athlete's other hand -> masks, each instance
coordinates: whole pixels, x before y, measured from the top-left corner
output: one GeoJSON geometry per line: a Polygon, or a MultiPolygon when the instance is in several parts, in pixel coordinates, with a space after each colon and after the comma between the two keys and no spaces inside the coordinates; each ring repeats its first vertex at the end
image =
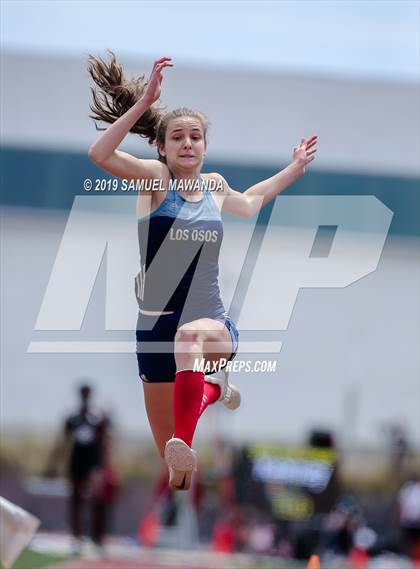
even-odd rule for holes
{"type": "Polygon", "coordinates": [[[316,145],[317,145],[318,137],[317,135],[313,135],[308,138],[302,138],[300,144],[293,149],[293,162],[303,169],[303,174],[306,166],[315,159],[315,154],[317,150],[316,145]]]}
{"type": "Polygon", "coordinates": [[[173,67],[172,60],[171,58],[165,56],[155,61],[146,89],[143,95],[143,99],[147,101],[150,105],[159,99],[161,92],[161,85],[163,77],[162,70],[166,67],[173,67]]]}

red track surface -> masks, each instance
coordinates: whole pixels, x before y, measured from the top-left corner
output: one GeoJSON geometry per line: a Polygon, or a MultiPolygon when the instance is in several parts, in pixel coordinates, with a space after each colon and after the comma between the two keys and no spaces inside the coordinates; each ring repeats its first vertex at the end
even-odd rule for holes
{"type": "MultiPolygon", "coordinates": [[[[58,565],[49,566],[49,569],[167,569],[168,566],[165,566],[161,564],[151,564],[147,562],[139,562],[113,559],[111,560],[102,560],[94,561],[74,560],[65,562],[58,565]]],[[[171,569],[185,569],[185,567],[178,567],[171,565],[171,569]]],[[[192,569],[205,569],[204,567],[197,565],[192,569]]]]}

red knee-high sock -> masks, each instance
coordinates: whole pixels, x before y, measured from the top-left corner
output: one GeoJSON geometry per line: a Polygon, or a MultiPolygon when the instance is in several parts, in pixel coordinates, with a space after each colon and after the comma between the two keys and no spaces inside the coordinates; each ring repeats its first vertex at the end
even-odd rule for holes
{"type": "Polygon", "coordinates": [[[204,392],[200,409],[199,416],[200,417],[207,407],[211,404],[215,403],[219,399],[221,391],[219,385],[214,384],[205,382],[204,387],[204,392]]]}
{"type": "Polygon", "coordinates": [[[175,376],[174,395],[174,436],[181,439],[191,447],[193,437],[199,417],[204,390],[204,373],[199,371],[187,370],[177,371],[175,376]]]}

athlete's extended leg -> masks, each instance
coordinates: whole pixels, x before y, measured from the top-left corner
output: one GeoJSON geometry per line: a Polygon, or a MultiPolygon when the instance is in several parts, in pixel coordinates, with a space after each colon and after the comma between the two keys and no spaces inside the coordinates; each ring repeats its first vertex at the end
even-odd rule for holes
{"type": "Polygon", "coordinates": [[[143,382],[145,404],[146,410],[153,435],[159,452],[162,458],[164,457],[164,451],[166,442],[171,438],[174,432],[173,405],[174,384],[170,382],[156,383],[149,383],[143,382]]]}

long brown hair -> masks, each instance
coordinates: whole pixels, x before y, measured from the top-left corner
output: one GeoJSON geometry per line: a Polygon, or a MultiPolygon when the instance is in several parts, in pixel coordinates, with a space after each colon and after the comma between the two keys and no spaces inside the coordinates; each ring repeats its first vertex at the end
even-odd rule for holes
{"type": "MultiPolygon", "coordinates": [[[[99,57],[89,55],[87,67],[89,73],[97,86],[91,88],[93,99],[90,108],[93,114],[89,115],[95,122],[96,130],[106,130],[105,126],[100,128],[95,121],[102,121],[108,123],[112,123],[127,112],[143,95],[147,85],[145,75],[129,79],[125,77],[122,65],[118,63],[115,55],[112,51],[108,50],[111,57],[109,64],[99,57]]],[[[207,139],[208,119],[200,112],[184,107],[170,111],[154,102],[143,114],[129,131],[147,139],[149,144],[164,145],[166,130],[171,119],[186,116],[198,119],[202,125],[205,139],[207,139]]],[[[165,161],[164,157],[159,154],[159,159],[165,161]]]]}

